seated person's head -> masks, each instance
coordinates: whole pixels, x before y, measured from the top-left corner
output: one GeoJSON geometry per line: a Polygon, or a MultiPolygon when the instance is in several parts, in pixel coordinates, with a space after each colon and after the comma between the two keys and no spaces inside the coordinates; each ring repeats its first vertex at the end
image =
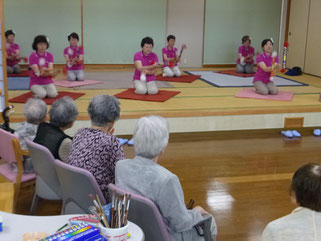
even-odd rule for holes
{"type": "Polygon", "coordinates": [[[108,95],[96,95],[91,101],[88,107],[88,113],[90,117],[92,125],[94,126],[106,128],[112,128],[115,122],[119,119],[120,115],[120,103],[118,99],[116,97],[108,95]]]}
{"type": "Polygon", "coordinates": [[[248,46],[251,44],[251,37],[247,35],[246,35],[242,37],[242,44],[247,47],[248,46]]]}
{"type": "Polygon", "coordinates": [[[49,38],[47,36],[43,35],[39,35],[35,37],[32,45],[33,50],[37,51],[41,50],[45,50],[49,48],[49,38]]]}
{"type": "Polygon", "coordinates": [[[36,125],[38,125],[46,120],[47,108],[46,104],[43,100],[36,98],[30,98],[26,103],[24,106],[24,115],[26,118],[27,122],[36,125]]]}
{"type": "Polygon", "coordinates": [[[136,155],[150,159],[153,159],[163,153],[168,143],[169,137],[169,127],[168,123],[166,119],[160,116],[146,116],[148,117],[143,117],[139,119],[136,125],[134,132],[134,141],[135,145],[134,146],[136,155]]]}
{"type": "Polygon", "coordinates": [[[168,35],[167,40],[169,46],[172,47],[176,44],[175,43],[176,39],[174,35],[168,35]]]}
{"type": "Polygon", "coordinates": [[[291,187],[291,192],[292,196],[296,199],[297,204],[303,207],[319,212],[321,212],[321,165],[314,163],[310,163],[303,166],[296,171],[293,177],[291,187]]]}
{"type": "Polygon", "coordinates": [[[142,50],[144,54],[150,54],[152,51],[154,44],[153,39],[149,37],[146,37],[142,39],[141,44],[142,50]]]}
{"type": "Polygon", "coordinates": [[[49,112],[50,122],[52,124],[62,129],[66,129],[71,128],[78,115],[78,112],[76,104],[72,98],[66,96],[54,102],[49,112]]]}
{"type": "Polygon", "coordinates": [[[9,43],[13,43],[14,41],[15,36],[15,32],[12,30],[8,30],[5,32],[5,36],[6,38],[9,43]]]}

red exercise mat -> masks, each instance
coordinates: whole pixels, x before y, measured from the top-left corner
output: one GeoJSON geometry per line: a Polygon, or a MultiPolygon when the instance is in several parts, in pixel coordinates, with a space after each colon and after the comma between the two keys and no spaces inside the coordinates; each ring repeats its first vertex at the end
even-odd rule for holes
{"type": "Polygon", "coordinates": [[[161,75],[157,75],[156,78],[156,80],[172,82],[176,82],[191,83],[193,82],[201,77],[201,75],[182,75],[179,77],[164,77],[161,75]]]}
{"type": "Polygon", "coordinates": [[[175,91],[159,90],[159,92],[155,95],[139,95],[134,93],[135,89],[133,88],[131,88],[127,90],[119,93],[115,95],[114,96],[121,99],[130,99],[137,100],[148,101],[163,102],[171,98],[180,93],[180,91],[175,91]]]}
{"type": "Polygon", "coordinates": [[[214,71],[212,72],[224,74],[237,76],[240,77],[252,77],[256,74],[254,73],[249,74],[245,73],[237,73],[235,69],[231,69],[233,70],[226,70],[218,71],[214,71]]]}
{"type": "Polygon", "coordinates": [[[30,74],[29,70],[22,70],[20,74],[8,74],[8,77],[29,77],[30,75],[30,74]]]}
{"type": "MultiPolygon", "coordinates": [[[[57,100],[65,96],[68,96],[74,100],[86,94],[84,93],[78,93],[63,91],[59,91],[58,94],[59,95],[55,98],[44,98],[43,100],[46,104],[50,105],[57,100]]],[[[33,93],[31,91],[29,92],[16,97],[9,99],[9,102],[16,103],[25,103],[28,99],[33,97],[33,93]]]]}

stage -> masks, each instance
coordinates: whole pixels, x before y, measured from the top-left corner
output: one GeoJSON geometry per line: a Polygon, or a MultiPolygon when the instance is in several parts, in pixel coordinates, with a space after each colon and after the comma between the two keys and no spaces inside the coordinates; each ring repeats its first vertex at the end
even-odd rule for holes
{"type": "MultiPolygon", "coordinates": [[[[161,90],[171,90],[182,92],[165,102],[154,102],[120,99],[121,105],[121,117],[116,126],[116,130],[115,134],[125,135],[132,134],[133,129],[136,119],[142,116],[154,114],[163,116],[169,119],[172,134],[173,133],[188,132],[196,132],[224,130],[264,129],[277,128],[284,128],[284,117],[304,117],[304,127],[312,127],[321,125],[321,102],[318,100],[321,92],[321,78],[309,75],[305,75],[292,77],[281,74],[277,75],[309,85],[303,86],[285,86],[279,87],[279,91],[290,91],[294,93],[293,101],[258,100],[260,99],[236,98],[235,96],[243,87],[216,87],[199,79],[191,83],[185,83],[169,82],[169,86],[160,87],[161,90]]],[[[126,89],[84,89],[77,87],[73,88],[57,87],[60,91],[80,92],[86,94],[76,100],[79,111],[79,115],[74,127],[68,132],[72,133],[81,127],[90,125],[87,110],[88,104],[92,97],[99,94],[107,94],[114,95],[126,89]]],[[[91,72],[101,72],[102,78],[109,76],[118,75],[121,73],[129,75],[134,70],[131,68],[119,68],[103,70],[102,69],[86,68],[86,72],[89,76],[91,72]]],[[[16,127],[15,123],[23,121],[23,104],[9,103],[14,105],[15,112],[10,115],[12,126],[16,127]]],[[[9,99],[27,92],[26,90],[9,90],[9,99]]],[[[183,69],[186,71],[212,71],[223,70],[223,68],[204,68],[200,69],[183,69]]],[[[66,77],[62,74],[58,74],[57,79],[63,79],[66,77]]],[[[130,84],[131,79],[127,79],[130,84]]]]}

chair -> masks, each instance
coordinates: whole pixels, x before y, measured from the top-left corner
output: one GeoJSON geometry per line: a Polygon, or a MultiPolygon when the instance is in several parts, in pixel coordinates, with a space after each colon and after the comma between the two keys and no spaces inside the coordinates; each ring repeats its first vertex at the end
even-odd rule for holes
{"type": "Polygon", "coordinates": [[[10,182],[14,183],[14,197],[13,210],[14,210],[17,202],[18,196],[20,191],[21,183],[27,183],[34,180],[36,176],[34,173],[26,174],[23,173],[23,155],[29,155],[29,152],[21,149],[19,140],[16,136],[0,128],[0,157],[5,163],[0,165],[0,174],[10,181],[10,182]],[[11,164],[17,162],[17,172],[13,172],[11,168],[11,164]]]}
{"type": "Polygon", "coordinates": [[[145,236],[145,240],[162,241],[171,241],[167,228],[159,211],[155,204],[151,200],[139,195],[123,189],[113,184],[109,184],[108,187],[110,194],[114,191],[118,194],[122,195],[126,194],[131,194],[130,208],[128,214],[128,220],[138,225],[143,231],[145,236]]]}
{"type": "Polygon", "coordinates": [[[36,175],[36,181],[35,192],[30,210],[30,214],[34,214],[36,209],[39,197],[43,199],[52,200],[62,200],[62,197],[60,188],[60,184],[55,170],[54,161],[55,159],[50,151],[45,147],[30,140],[26,140],[26,144],[28,148],[30,155],[33,167],[35,171],[36,175]]]}
{"type": "Polygon", "coordinates": [[[69,165],[59,160],[55,160],[55,167],[61,186],[62,195],[63,199],[63,203],[62,214],[85,214],[89,213],[88,208],[93,205],[93,203],[88,194],[98,194],[100,200],[102,205],[106,205],[106,201],[102,193],[96,180],[92,174],[87,170],[69,165]]]}
{"type": "MultiPolygon", "coordinates": [[[[130,207],[128,213],[128,220],[138,225],[143,231],[147,240],[160,241],[171,241],[169,233],[157,206],[149,199],[142,196],[126,190],[119,187],[113,184],[109,184],[108,187],[110,194],[114,191],[118,194],[122,195],[127,194],[131,194],[130,207]]],[[[199,223],[196,225],[201,225],[204,233],[204,241],[213,241],[210,230],[211,222],[211,216],[206,217],[199,223]]]]}

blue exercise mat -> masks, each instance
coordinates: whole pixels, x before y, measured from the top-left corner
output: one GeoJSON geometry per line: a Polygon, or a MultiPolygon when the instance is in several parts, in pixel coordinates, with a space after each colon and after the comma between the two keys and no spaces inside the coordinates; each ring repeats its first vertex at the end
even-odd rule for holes
{"type": "Polygon", "coordinates": [[[28,90],[29,88],[30,77],[7,77],[8,83],[8,90],[28,90]]]}
{"type": "MultiPolygon", "coordinates": [[[[216,73],[212,71],[185,71],[186,73],[194,75],[201,75],[200,81],[201,80],[216,87],[252,87],[253,85],[252,81],[254,77],[240,77],[236,76],[217,73],[216,73]]],[[[308,86],[308,84],[293,80],[279,76],[275,76],[274,82],[276,86],[308,86]]]]}

